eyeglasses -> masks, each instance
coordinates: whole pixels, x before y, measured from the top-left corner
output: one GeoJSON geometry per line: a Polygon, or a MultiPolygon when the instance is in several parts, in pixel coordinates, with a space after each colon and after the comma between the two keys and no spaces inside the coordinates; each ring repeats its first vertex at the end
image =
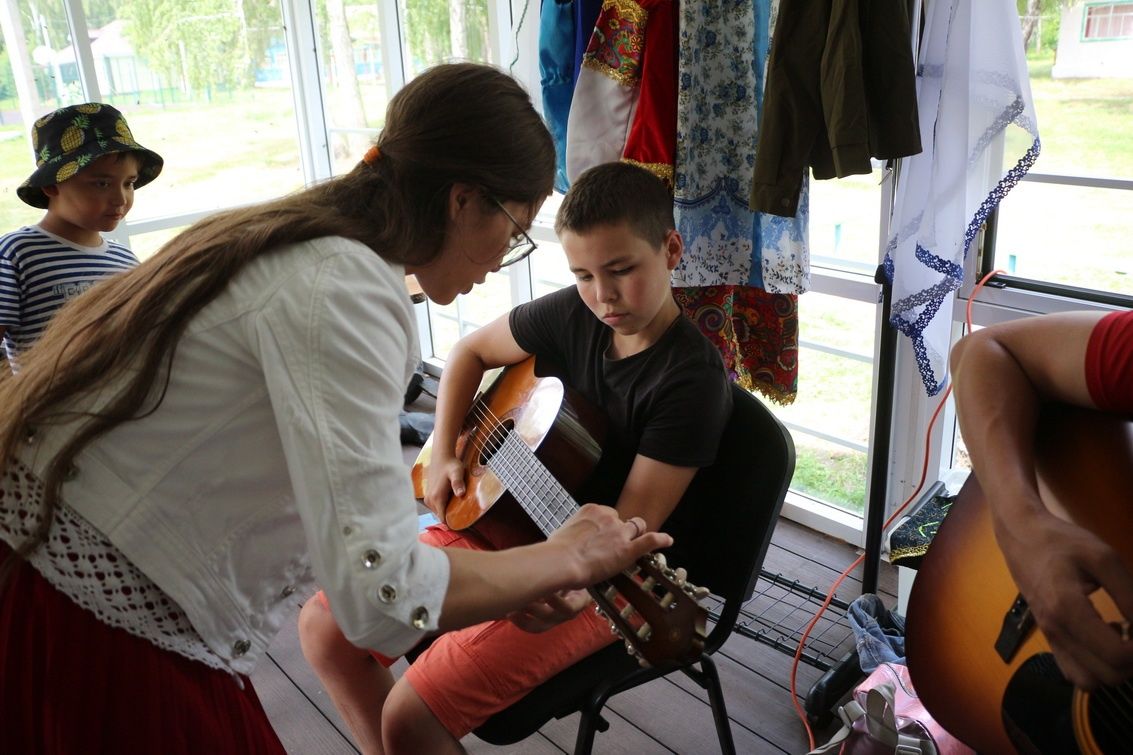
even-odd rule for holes
{"type": "Polygon", "coordinates": [[[513,224],[517,230],[517,234],[513,235],[499,263],[500,268],[514,264],[527,257],[537,248],[537,244],[533,241],[529,235],[496,197],[489,197],[513,224]]]}

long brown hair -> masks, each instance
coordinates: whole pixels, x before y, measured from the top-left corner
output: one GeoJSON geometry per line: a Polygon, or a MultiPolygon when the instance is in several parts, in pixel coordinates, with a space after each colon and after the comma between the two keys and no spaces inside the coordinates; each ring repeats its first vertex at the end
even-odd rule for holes
{"type": "MultiPolygon", "coordinates": [[[[18,376],[0,374],[0,471],[6,471],[19,444],[37,429],[80,418],[85,420],[46,468],[44,506],[35,530],[13,553],[24,559],[47,538],[65,472],[82,449],[120,423],[146,416],[161,404],[177,342],[193,317],[252,259],[288,244],[330,235],[358,240],[392,263],[426,264],[438,257],[444,240],[449,189],[457,181],[480,187],[493,197],[535,205],[552,191],[555,146],[526,93],[512,78],[492,67],[468,63],[437,66],[413,79],[390,100],[378,144],[381,158],[343,175],[281,199],[214,215],[191,226],[137,268],[105,281],[60,310],[39,341],[20,356],[18,376]],[[76,414],[67,408],[114,382],[116,394],[97,412],[76,414]]],[[[9,557],[0,568],[0,587],[16,561],[9,557]]]]}

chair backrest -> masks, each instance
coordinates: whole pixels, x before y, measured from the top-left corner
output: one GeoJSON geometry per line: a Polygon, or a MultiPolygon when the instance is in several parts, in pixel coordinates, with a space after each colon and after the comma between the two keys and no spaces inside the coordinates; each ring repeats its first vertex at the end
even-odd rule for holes
{"type": "Polygon", "coordinates": [[[720,617],[706,644],[706,652],[714,652],[730,633],[743,602],[751,597],[794,470],[795,454],[793,440],[785,427],[757,397],[733,384],[733,411],[722,436],[716,462],[698,472],[673,517],[684,534],[681,542],[675,543],[668,556],[672,565],[686,567],[691,583],[707,587],[725,602],[720,617]]]}
{"type": "MultiPolygon", "coordinates": [[[[710,588],[724,602],[715,625],[705,643],[704,654],[715,653],[731,633],[743,603],[751,597],[794,469],[795,451],[790,434],[761,401],[737,386],[732,386],[734,404],[714,465],[701,469],[665,528],[679,529],[682,538],[666,553],[671,565],[687,568],[690,582],[710,588]]],[[[575,711],[588,711],[580,723],[578,752],[589,752],[596,724],[594,717],[611,695],[667,674],[671,668],[642,668],[617,642],[559,673],[512,706],[494,715],[475,732],[482,739],[499,745],[515,743],[530,735],[552,717],[562,717],[575,711]]],[[[701,665],[712,672],[691,677],[709,691],[722,749],[733,751],[718,675],[707,656],[701,665]]]]}

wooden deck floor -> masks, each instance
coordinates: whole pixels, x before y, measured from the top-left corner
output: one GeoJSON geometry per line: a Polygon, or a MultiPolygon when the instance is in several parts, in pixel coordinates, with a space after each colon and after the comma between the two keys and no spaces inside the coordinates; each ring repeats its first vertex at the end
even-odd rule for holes
{"type": "MultiPolygon", "coordinates": [[[[720,669],[732,731],[739,753],[805,753],[808,749],[805,733],[792,708],[789,683],[792,658],[785,652],[741,634],[735,634],[715,657],[720,669]]],[[[595,753],[710,753],[719,752],[710,709],[702,692],[679,673],[613,698],[605,714],[612,727],[596,739],[595,753]]],[[[252,678],[272,722],[289,752],[316,755],[357,753],[344,725],[300,652],[294,621],[288,622],[252,678]]],[[[784,519],[777,527],[764,569],[822,593],[855,556],[854,549],[784,519]]],[[[794,629],[804,626],[817,605],[762,578],[746,622],[773,640],[780,636],[788,643],[794,629]]],[[[578,716],[549,723],[538,734],[511,748],[494,748],[471,735],[463,742],[471,753],[571,753],[578,716]]],[[[835,660],[853,644],[848,628],[841,621],[829,624],[813,646],[816,654],[835,660]]],[[[797,685],[801,700],[823,673],[817,667],[800,663],[797,685]]],[[[892,569],[883,566],[880,593],[890,607],[896,603],[896,579],[892,569]]],[[[860,593],[860,582],[851,575],[837,593],[847,603],[860,593]]],[[[832,733],[828,726],[818,741],[832,733]]]]}
{"type": "MultiPolygon", "coordinates": [[[[764,573],[740,620],[741,627],[714,657],[721,676],[732,733],[739,753],[805,753],[809,749],[804,729],[792,706],[790,688],[792,658],[797,640],[834,580],[858,556],[854,548],[787,520],[779,520],[764,565],[764,573]],[[810,589],[819,597],[803,595],[810,589]]],[[[691,755],[719,752],[712,714],[704,692],[678,672],[613,698],[603,713],[611,728],[597,736],[594,751],[600,755],[668,753],[691,755]]],[[[295,620],[288,621],[252,677],[254,686],[287,751],[303,755],[347,755],[358,752],[344,724],[300,651],[295,620]]],[[[796,688],[801,704],[816,681],[853,647],[853,637],[840,612],[832,610],[815,626],[804,655],[816,664],[799,663],[796,688]]],[[[462,743],[472,753],[559,754],[573,752],[578,715],[550,722],[526,741],[500,749],[469,735],[462,743]]],[[[877,590],[889,607],[896,605],[896,569],[883,563],[877,590]]],[[[835,597],[847,604],[861,593],[860,566],[842,584],[835,597]]],[[[427,412],[433,411],[433,399],[425,392],[410,409],[427,412]]],[[[821,744],[837,728],[833,723],[815,734],[821,744]]],[[[407,465],[415,460],[417,448],[403,447],[407,465]]],[[[296,596],[295,616],[307,596],[296,596]]],[[[394,672],[405,668],[401,660],[394,672]]]]}

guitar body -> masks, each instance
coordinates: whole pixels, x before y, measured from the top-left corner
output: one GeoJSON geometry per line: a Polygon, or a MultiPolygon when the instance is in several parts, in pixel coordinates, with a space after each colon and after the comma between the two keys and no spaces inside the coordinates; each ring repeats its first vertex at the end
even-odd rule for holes
{"type": "MultiPolygon", "coordinates": [[[[470,410],[456,447],[466,471],[464,495],[451,497],[445,512],[445,523],[455,531],[472,527],[498,549],[535,542],[544,536],[515,502],[505,486],[487,464],[501,427],[512,428],[561,485],[573,491],[586,480],[601,456],[606,427],[605,417],[553,377],[538,377],[535,373],[535,361],[532,357],[501,372],[470,410]]],[[[424,498],[431,447],[431,437],[411,470],[415,496],[424,498]]]]}
{"type": "MultiPolygon", "coordinates": [[[[1127,750],[1133,728],[1133,690],[1125,686],[1087,693],[1073,688],[1058,672],[1043,635],[1033,628],[1006,663],[995,648],[1007,612],[1019,594],[996,543],[984,493],[973,475],[968,479],[940,527],[918,571],[909,601],[906,646],[911,677],[926,708],[945,729],[981,753],[1110,753],[1127,750]],[[1107,726],[1117,705],[1117,729],[1107,726]]],[[[1056,406],[1044,413],[1036,440],[1037,476],[1044,501],[1051,511],[1086,528],[1111,545],[1133,570],[1133,424],[1116,416],[1056,406]]],[[[1100,591],[1091,597],[1103,618],[1116,622],[1121,618],[1110,598],[1100,591]]]]}
{"type": "MultiPolygon", "coordinates": [[[[456,530],[472,528],[499,550],[541,540],[563,524],[578,507],[570,492],[586,481],[601,457],[606,425],[605,415],[566,388],[558,378],[536,376],[534,357],[504,369],[472,406],[455,448],[465,468],[465,494],[451,498],[445,512],[445,524],[456,530]]],[[[707,610],[699,602],[709,591],[688,583],[683,569],[670,568],[661,554],[649,554],[625,571],[588,589],[599,609],[641,663],[652,666],[699,659],[706,635],[707,610]]],[[[412,477],[417,497],[424,497],[432,437],[413,466],[412,477]]]]}

